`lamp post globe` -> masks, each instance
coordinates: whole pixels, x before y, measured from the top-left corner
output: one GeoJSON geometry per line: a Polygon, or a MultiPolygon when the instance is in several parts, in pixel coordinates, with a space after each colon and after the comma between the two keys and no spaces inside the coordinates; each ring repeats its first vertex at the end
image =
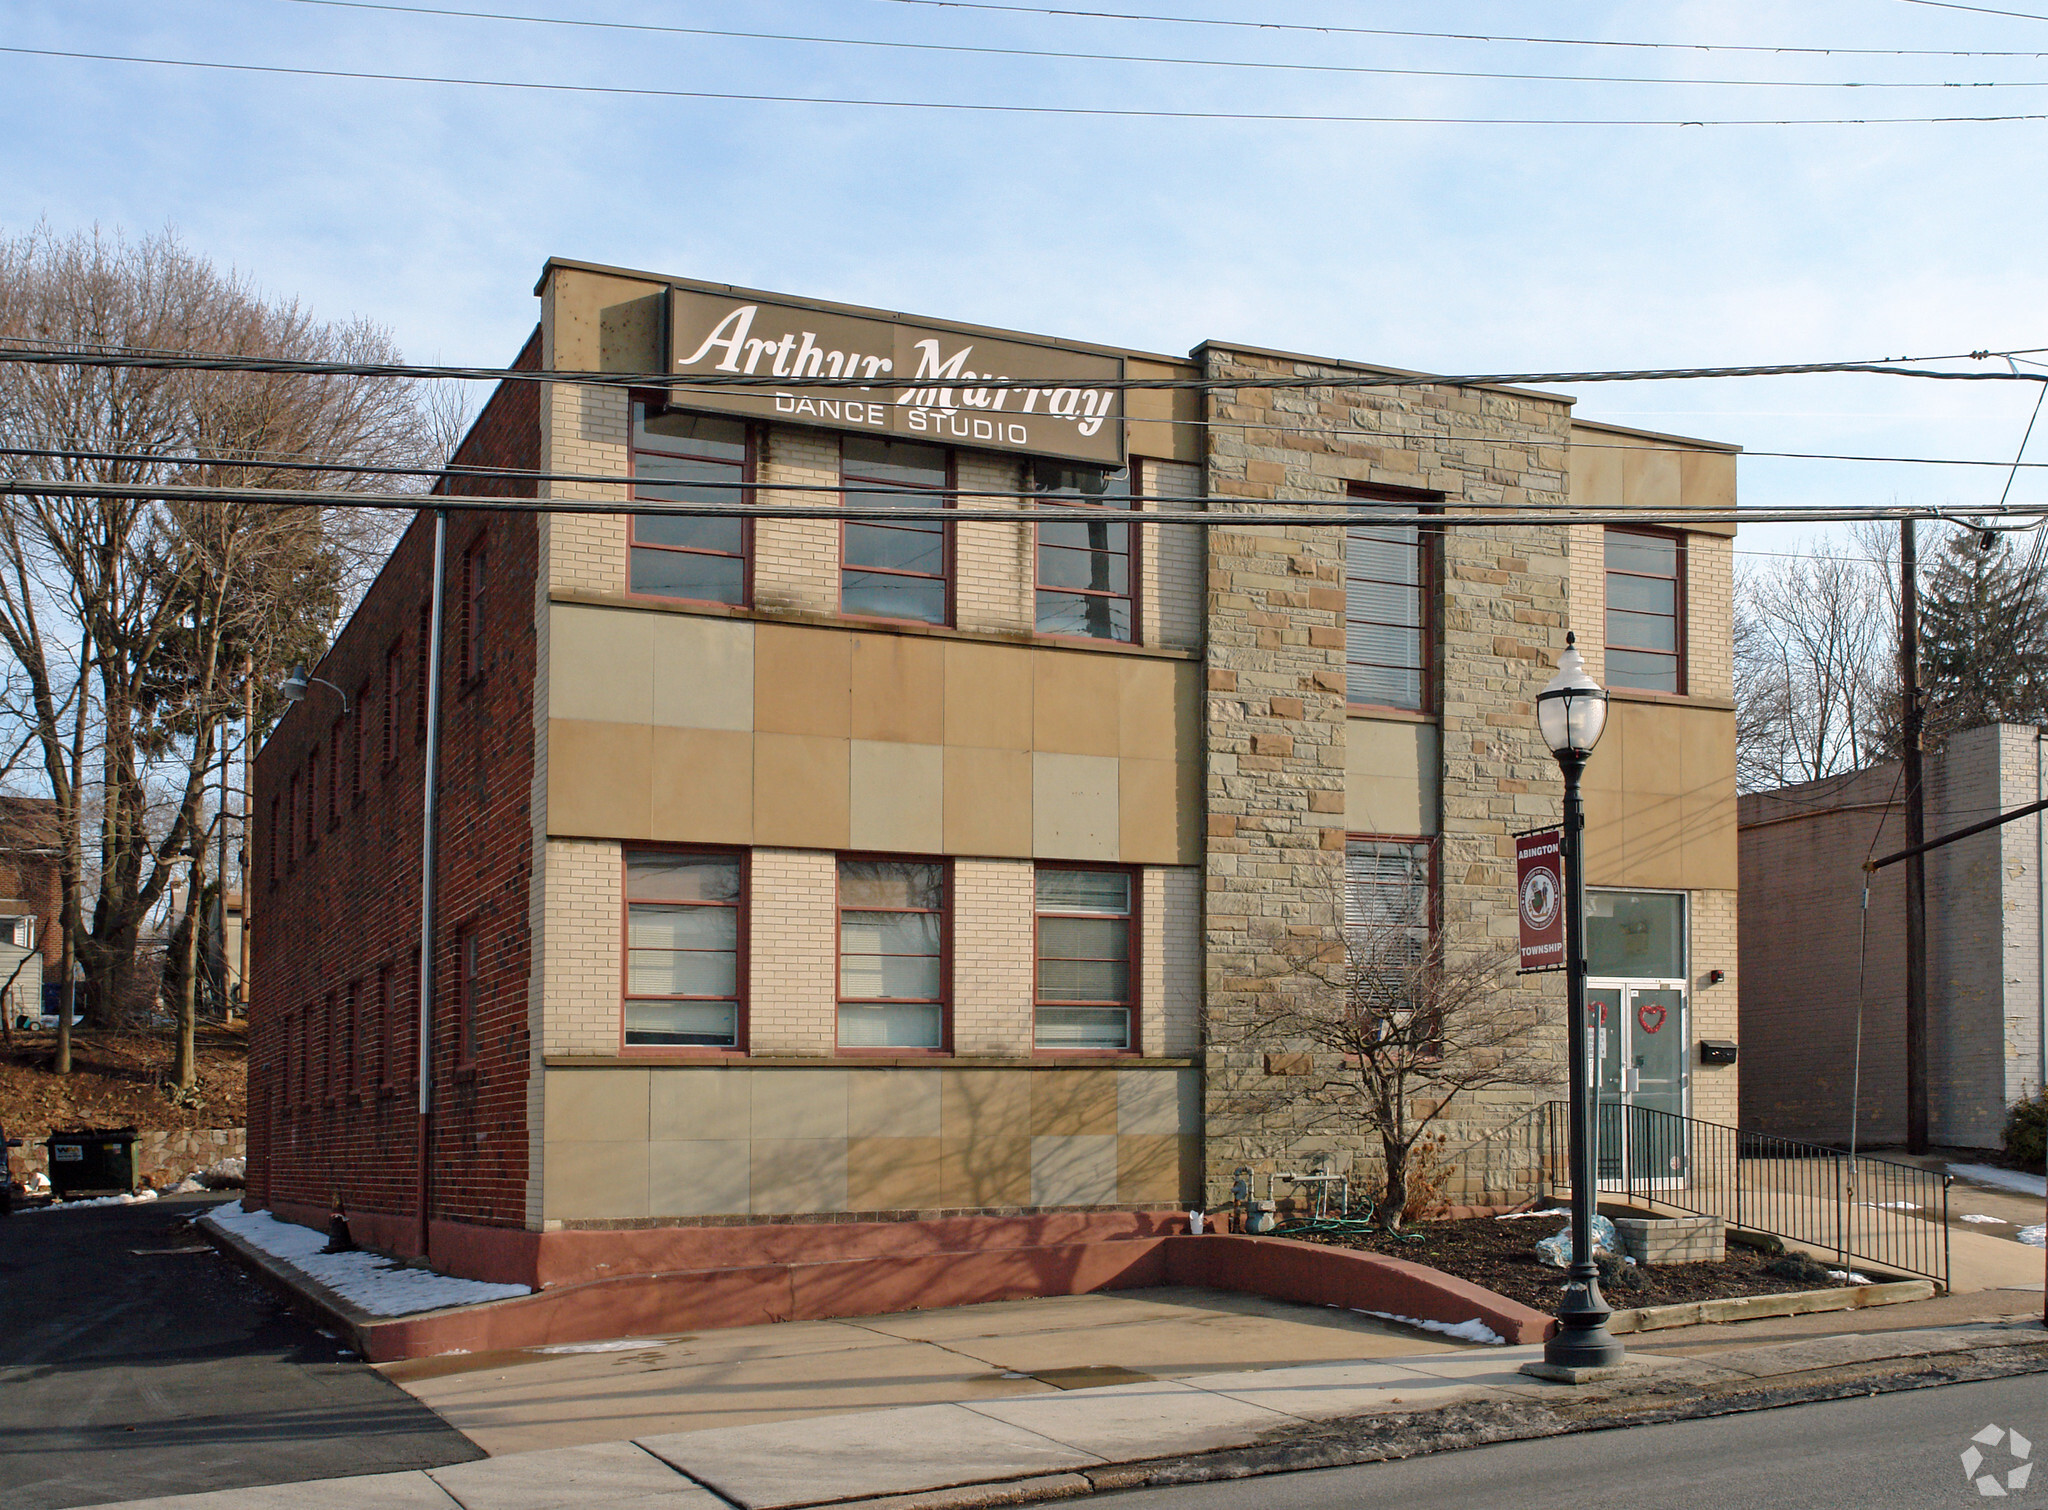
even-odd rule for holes
{"type": "Polygon", "coordinates": [[[1564,780],[1562,856],[1564,862],[1569,1084],[1572,1261],[1557,1314],[1558,1330],[1545,1344],[1544,1364],[1561,1369],[1612,1368],[1624,1361],[1624,1346],[1606,1330],[1611,1311],[1600,1292],[1591,1231],[1597,1194],[1595,1110],[1589,1076],[1589,1028],[1586,1003],[1585,892],[1583,869],[1584,812],[1580,794],[1580,774],[1604,731],[1608,695],[1587,672],[1570,633],[1555,678],[1537,695],[1536,708],[1539,731],[1560,765],[1564,780]]]}

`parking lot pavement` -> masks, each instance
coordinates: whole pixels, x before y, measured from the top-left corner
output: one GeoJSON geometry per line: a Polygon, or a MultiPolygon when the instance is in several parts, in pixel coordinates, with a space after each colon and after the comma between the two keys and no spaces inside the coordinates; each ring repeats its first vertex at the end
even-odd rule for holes
{"type": "Polygon", "coordinates": [[[482,1452],[423,1405],[344,1352],[344,1345],[302,1320],[190,1230],[188,1221],[223,1198],[207,1194],[102,1208],[19,1212],[0,1221],[0,1503],[12,1510],[46,1510],[192,1492],[429,1467],[475,1459],[482,1452]]]}

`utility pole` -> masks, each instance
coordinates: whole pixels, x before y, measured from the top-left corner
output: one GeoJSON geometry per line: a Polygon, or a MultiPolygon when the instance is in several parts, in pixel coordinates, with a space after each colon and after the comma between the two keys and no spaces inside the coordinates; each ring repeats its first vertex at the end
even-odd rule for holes
{"type": "MultiPolygon", "coordinates": [[[[1915,852],[1906,861],[1906,1004],[1905,1049],[1907,1145],[1910,1153],[1923,1154],[1928,1148],[1926,906],[1924,855],[1915,852]]],[[[1907,846],[1913,850],[1926,843],[1922,755],[1924,704],[1919,683],[1917,549],[1915,522],[1911,518],[1901,521],[1900,600],[1900,657],[1902,700],[1902,751],[1907,846]]]]}
{"type": "MultiPolygon", "coordinates": [[[[244,735],[242,744],[241,839],[241,899],[237,983],[245,1024],[250,1018],[250,937],[253,908],[249,855],[252,790],[250,768],[253,750],[254,682],[253,655],[245,657],[244,735]]],[[[223,885],[226,871],[223,863],[223,885]]]]}

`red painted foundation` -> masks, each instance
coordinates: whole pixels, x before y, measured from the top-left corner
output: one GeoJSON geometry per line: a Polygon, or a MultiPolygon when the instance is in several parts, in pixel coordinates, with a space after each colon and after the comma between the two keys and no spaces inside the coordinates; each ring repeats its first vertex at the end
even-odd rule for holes
{"type": "MultiPolygon", "coordinates": [[[[661,1335],[783,1321],[883,1314],[1013,1299],[1176,1285],[1259,1294],[1276,1299],[1451,1322],[1479,1319],[1512,1343],[1538,1342],[1550,1333],[1552,1318],[1466,1282],[1404,1260],[1271,1237],[1187,1234],[1183,1213],[1072,1213],[1011,1217],[965,1217],[886,1223],[826,1223],[532,1233],[437,1222],[431,1232],[437,1269],[470,1277],[540,1285],[533,1295],[458,1310],[351,1324],[361,1353],[372,1362],[642,1335],[661,1335]]],[[[280,1205],[274,1215],[323,1228],[327,1213],[280,1205]]],[[[376,1242],[375,1223],[350,1218],[359,1239],[376,1242]]]]}

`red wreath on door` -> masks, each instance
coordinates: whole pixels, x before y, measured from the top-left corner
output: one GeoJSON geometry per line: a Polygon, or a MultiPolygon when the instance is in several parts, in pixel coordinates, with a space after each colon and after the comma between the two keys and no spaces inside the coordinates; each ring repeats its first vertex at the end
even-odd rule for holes
{"type": "Polygon", "coordinates": [[[1637,1014],[1639,1023],[1646,1033],[1653,1034],[1660,1030],[1668,1014],[1668,1009],[1664,1004],[1656,1002],[1648,1002],[1639,1006],[1637,1014]]]}

